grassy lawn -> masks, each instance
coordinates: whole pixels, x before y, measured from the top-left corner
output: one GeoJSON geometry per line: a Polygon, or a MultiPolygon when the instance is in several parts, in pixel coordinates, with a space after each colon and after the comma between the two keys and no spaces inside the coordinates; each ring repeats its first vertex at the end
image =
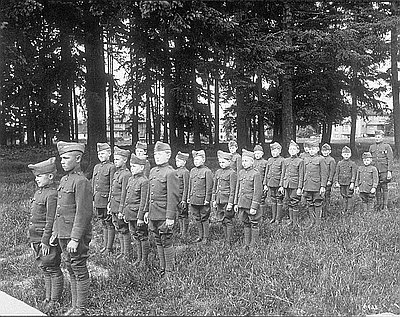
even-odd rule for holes
{"type": "MultiPolygon", "coordinates": [[[[400,276],[399,265],[400,261],[398,180],[400,175],[400,164],[396,162],[393,182],[389,186],[391,201],[388,213],[368,213],[362,210],[357,197],[355,211],[341,216],[338,189],[333,192],[331,212],[324,220],[321,230],[293,232],[284,226],[271,226],[266,220],[262,226],[262,239],[258,250],[253,253],[241,249],[242,227],[236,220],[234,237],[235,243],[231,250],[222,248],[222,230],[216,222],[212,224],[211,232],[212,244],[208,247],[201,247],[194,244],[182,245],[176,240],[176,272],[170,281],[160,280],[156,273],[158,263],[155,249],[150,252],[151,269],[147,272],[133,268],[130,263],[117,261],[113,258],[97,253],[101,246],[100,223],[94,223],[94,233],[90,251],[89,268],[91,273],[90,314],[97,315],[327,315],[361,315],[385,312],[400,314],[400,276]]],[[[43,278],[33,259],[28,243],[27,233],[30,199],[36,189],[33,177],[25,165],[44,159],[55,154],[53,149],[41,150],[10,150],[0,149],[0,249],[0,289],[39,309],[44,298],[43,278]]],[[[71,299],[67,283],[60,313],[65,311],[71,299]]],[[[307,220],[307,212],[303,209],[300,214],[303,225],[307,220]]],[[[217,159],[211,158],[208,165],[215,170],[217,159]]],[[[338,153],[343,144],[338,144],[334,153],[338,153]]],[[[195,229],[191,226],[191,236],[195,236],[195,229]]]]}

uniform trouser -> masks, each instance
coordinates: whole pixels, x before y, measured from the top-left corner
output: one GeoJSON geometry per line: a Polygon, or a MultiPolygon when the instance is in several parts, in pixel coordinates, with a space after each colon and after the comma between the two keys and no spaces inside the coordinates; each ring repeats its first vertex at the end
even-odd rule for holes
{"type": "Polygon", "coordinates": [[[188,209],[187,205],[184,207],[179,204],[178,205],[178,209],[177,207],[178,213],[178,219],[187,219],[188,217],[188,209]]]}
{"type": "Polygon", "coordinates": [[[324,193],[323,208],[323,213],[325,213],[325,216],[329,211],[331,197],[332,185],[327,185],[326,188],[325,195],[324,193]]]}
{"type": "Polygon", "coordinates": [[[361,198],[364,211],[372,212],[374,209],[374,204],[376,196],[375,194],[370,193],[360,192],[360,198],[361,198]]]}
{"type": "Polygon", "coordinates": [[[112,218],[110,214],[107,214],[107,209],[105,208],[97,208],[96,206],[95,211],[96,209],[97,218],[101,220],[102,222],[103,228],[107,228],[114,227],[114,226],[112,222],[112,218]]]}
{"type": "Polygon", "coordinates": [[[166,225],[165,220],[149,220],[149,229],[155,236],[155,241],[159,258],[160,268],[163,271],[170,272],[173,270],[175,258],[175,251],[172,242],[173,232],[173,228],[168,228],[166,225]]]}
{"type": "Polygon", "coordinates": [[[281,218],[282,218],[283,200],[283,194],[278,191],[279,187],[269,187],[270,196],[271,200],[271,206],[272,218],[271,222],[275,221],[280,222],[281,218]]]}
{"type": "Polygon", "coordinates": [[[89,285],[89,274],[87,266],[87,260],[89,256],[89,244],[91,240],[91,235],[84,235],[80,240],[78,245],[77,252],[71,253],[67,251],[67,245],[70,241],[70,239],[58,239],[62,252],[63,259],[66,265],[67,271],[69,272],[70,278],[71,288],[72,306],[77,308],[84,309],[86,308],[88,303],[89,285]]]}
{"type": "MultiPolygon", "coordinates": [[[[217,221],[220,221],[224,227],[224,229],[225,239],[229,242],[231,242],[233,231],[233,225],[234,211],[232,206],[231,210],[227,210],[227,203],[223,203],[221,204],[217,204],[216,213],[217,221]]],[[[261,214],[262,216],[262,211],[261,214]]]]}
{"type": "Polygon", "coordinates": [[[246,208],[243,208],[239,207],[238,212],[238,217],[240,220],[244,225],[244,242],[245,246],[247,246],[258,243],[259,233],[260,228],[259,227],[260,223],[262,219],[262,213],[260,209],[258,208],[256,212],[256,214],[252,215],[250,213],[250,209],[246,208]]]}
{"type": "Polygon", "coordinates": [[[345,211],[350,210],[353,208],[353,201],[354,189],[352,190],[348,187],[350,187],[349,183],[348,185],[344,185],[340,184],[340,193],[342,198],[342,202],[343,206],[341,206],[341,210],[345,211]]]}
{"type": "Polygon", "coordinates": [[[118,216],[118,214],[114,213],[112,215],[112,222],[114,226],[116,231],[121,234],[125,234],[129,233],[129,226],[123,219],[119,219],[118,216]]]}
{"type": "Polygon", "coordinates": [[[148,239],[148,225],[144,223],[143,223],[139,225],[137,224],[137,220],[131,220],[127,223],[129,223],[129,230],[135,240],[137,257],[136,262],[133,264],[136,265],[138,264],[143,260],[146,264],[150,246],[148,239]]]}
{"type": "Polygon", "coordinates": [[[288,202],[289,214],[290,220],[293,225],[297,225],[298,223],[299,203],[300,205],[301,196],[297,195],[297,188],[285,188],[285,198],[288,202]]]}
{"type": "Polygon", "coordinates": [[[196,205],[190,204],[189,208],[189,212],[191,213],[197,224],[199,236],[199,240],[203,238],[208,239],[209,235],[209,219],[211,211],[210,205],[196,205]]]}
{"type": "Polygon", "coordinates": [[[319,225],[321,220],[322,212],[323,197],[321,195],[319,191],[304,191],[304,193],[303,194],[306,200],[310,217],[312,222],[312,225],[316,224],[319,225]]]}
{"type": "Polygon", "coordinates": [[[388,203],[388,184],[389,180],[387,178],[387,172],[380,172],[379,175],[379,180],[378,185],[376,191],[376,196],[378,207],[387,207],[388,203]]]}

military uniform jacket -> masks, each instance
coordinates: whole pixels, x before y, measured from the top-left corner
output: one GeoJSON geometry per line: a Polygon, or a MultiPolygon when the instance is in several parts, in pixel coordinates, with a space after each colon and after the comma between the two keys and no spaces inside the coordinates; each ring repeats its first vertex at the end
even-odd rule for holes
{"type": "Polygon", "coordinates": [[[195,205],[204,205],[205,202],[211,202],[213,186],[213,176],[211,170],[204,165],[199,167],[193,167],[190,172],[189,182],[188,197],[188,203],[195,205]]]}
{"type": "Polygon", "coordinates": [[[235,152],[232,156],[231,163],[231,168],[237,173],[243,168],[242,163],[242,159],[240,154],[236,153],[235,152]]]}
{"type": "Polygon", "coordinates": [[[254,159],[254,162],[253,167],[258,170],[261,176],[264,177],[267,164],[267,160],[266,160],[263,158],[259,159],[254,159]]]}
{"type": "Polygon", "coordinates": [[[145,175],[148,179],[150,173],[151,167],[149,160],[146,160],[146,161],[144,169],[144,177],[145,175]]]}
{"type": "Polygon", "coordinates": [[[116,169],[115,165],[109,161],[97,164],[94,168],[92,180],[93,198],[95,208],[106,208],[109,199],[109,195],[114,173],[115,173],[116,169]]]}
{"type": "Polygon", "coordinates": [[[295,156],[284,159],[283,168],[280,182],[279,186],[286,188],[295,189],[302,189],[304,184],[304,162],[300,157],[295,156]]]}
{"type": "Polygon", "coordinates": [[[376,167],[379,173],[390,171],[393,171],[393,152],[391,147],[389,144],[381,142],[382,143],[377,143],[370,145],[369,152],[371,152],[372,156],[372,165],[376,167]]]}
{"type": "Polygon", "coordinates": [[[81,170],[78,167],[61,178],[58,188],[57,204],[55,220],[53,226],[53,237],[63,238],[69,238],[78,240],[87,235],[91,235],[92,228],[91,223],[93,210],[92,197],[93,195],[90,181],[86,178],[81,170]]]}
{"type": "Polygon", "coordinates": [[[111,188],[110,193],[110,205],[111,213],[117,214],[123,212],[123,207],[125,200],[128,181],[131,175],[131,173],[126,167],[118,168],[114,174],[111,188]]]}
{"type": "Polygon", "coordinates": [[[229,167],[225,169],[220,168],[216,172],[214,178],[212,196],[212,201],[214,201],[218,204],[234,203],[235,192],[237,183],[237,173],[231,168],[229,167]]]}
{"type": "MultiPolygon", "coordinates": [[[[165,220],[167,219],[174,220],[177,211],[179,200],[179,180],[176,171],[167,163],[157,166],[151,169],[149,179],[149,186],[147,198],[149,206],[148,210],[149,214],[148,215],[150,220],[165,220]]],[[[139,211],[138,219],[143,220],[145,214],[139,211]]]]}
{"type": "Polygon", "coordinates": [[[357,169],[357,167],[355,163],[351,160],[346,160],[342,159],[344,160],[339,161],[336,167],[335,176],[335,180],[341,185],[350,185],[350,183],[354,183],[356,179],[357,169]]]}
{"type": "Polygon", "coordinates": [[[31,201],[31,208],[30,206],[31,215],[28,232],[29,238],[31,243],[41,242],[46,245],[49,245],[49,241],[52,234],[52,230],[56,211],[57,201],[57,192],[56,185],[50,183],[50,185],[40,188],[35,192],[34,196],[31,201]]]}
{"type": "Polygon", "coordinates": [[[261,176],[257,170],[251,167],[252,168],[244,169],[240,170],[238,174],[234,204],[240,208],[253,209],[258,209],[260,204],[263,191],[262,188],[262,183],[261,176]]]}
{"type": "Polygon", "coordinates": [[[366,193],[370,193],[370,192],[372,188],[376,188],[378,185],[379,178],[378,173],[378,171],[375,166],[370,165],[368,166],[359,166],[357,171],[356,182],[356,187],[359,187],[360,192],[366,193]]]}
{"type": "Polygon", "coordinates": [[[303,190],[308,191],[319,191],[321,187],[326,187],[328,176],[328,170],[324,159],[319,155],[314,156],[309,156],[304,158],[304,185],[303,190]]]}
{"type": "Polygon", "coordinates": [[[284,163],[284,158],[281,156],[275,157],[277,158],[272,157],[268,159],[264,176],[263,185],[266,185],[270,187],[279,187],[284,163]]]}
{"type": "Polygon", "coordinates": [[[181,167],[176,170],[177,175],[179,179],[179,202],[184,201],[182,202],[187,202],[189,185],[189,172],[187,168],[185,167],[181,167]]]}
{"type": "Polygon", "coordinates": [[[336,164],[335,159],[331,156],[329,155],[325,157],[323,156],[322,156],[324,159],[327,166],[328,172],[328,179],[326,179],[332,183],[333,183],[334,176],[335,174],[336,164]]]}
{"type": "Polygon", "coordinates": [[[149,181],[147,177],[140,173],[131,176],[128,181],[125,201],[123,205],[123,215],[125,216],[125,220],[130,221],[136,220],[139,212],[143,214],[148,211],[148,205],[147,198],[149,185],[149,181]]]}

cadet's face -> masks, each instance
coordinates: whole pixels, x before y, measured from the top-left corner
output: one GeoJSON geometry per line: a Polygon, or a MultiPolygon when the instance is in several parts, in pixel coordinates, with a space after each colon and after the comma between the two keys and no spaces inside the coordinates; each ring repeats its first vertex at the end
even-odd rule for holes
{"type": "Polygon", "coordinates": [[[292,156],[294,156],[298,154],[299,150],[297,146],[290,146],[288,150],[289,154],[292,156]]]}
{"type": "Polygon", "coordinates": [[[135,175],[141,173],[144,169],[144,165],[136,164],[131,164],[131,168],[130,169],[132,174],[135,175]]]}
{"type": "Polygon", "coordinates": [[[39,187],[43,187],[51,183],[53,179],[53,174],[40,174],[35,176],[35,180],[37,184],[39,187]]]}
{"type": "Polygon", "coordinates": [[[176,158],[175,161],[177,167],[179,168],[184,166],[185,165],[185,161],[178,158],[176,158]]]}
{"type": "Polygon", "coordinates": [[[375,142],[377,143],[381,143],[383,140],[383,136],[381,135],[375,135],[375,142]]]}
{"type": "Polygon", "coordinates": [[[61,165],[64,170],[64,171],[68,172],[72,170],[79,165],[80,161],[80,156],[73,152],[68,152],[60,156],[61,160],[61,165]]]}
{"type": "Polygon", "coordinates": [[[170,157],[170,154],[165,151],[156,151],[158,152],[154,152],[154,157],[156,165],[161,165],[167,163],[170,157]]]}
{"type": "Polygon", "coordinates": [[[316,155],[318,153],[319,149],[319,147],[317,146],[312,146],[314,147],[310,147],[309,150],[309,154],[312,156],[316,155]]]}
{"type": "Polygon", "coordinates": [[[371,164],[372,163],[372,159],[370,158],[364,158],[363,161],[364,165],[367,166],[371,164]]]}
{"type": "Polygon", "coordinates": [[[304,147],[304,152],[307,153],[309,153],[309,149],[311,149],[307,146],[304,147]]]}
{"type": "Polygon", "coordinates": [[[235,146],[229,146],[229,150],[231,154],[236,153],[236,152],[238,148],[235,146]]]}
{"type": "Polygon", "coordinates": [[[322,150],[321,152],[324,157],[328,156],[331,152],[331,150],[322,150]]]}
{"type": "Polygon", "coordinates": [[[271,150],[271,155],[274,157],[278,157],[280,155],[281,151],[282,150],[278,148],[274,148],[276,149],[271,150]]]}
{"type": "Polygon", "coordinates": [[[205,162],[205,158],[204,160],[203,156],[195,156],[193,159],[194,166],[198,167],[203,165],[205,162]]]}
{"type": "Polygon", "coordinates": [[[122,167],[126,162],[126,158],[120,155],[114,155],[114,165],[118,168],[122,167]]]}
{"type": "Polygon", "coordinates": [[[246,168],[250,168],[253,165],[254,161],[251,157],[246,156],[242,156],[242,164],[243,168],[248,169],[246,168]]]}
{"type": "Polygon", "coordinates": [[[145,157],[145,151],[144,149],[136,148],[135,151],[136,157],[137,155],[140,159],[141,158],[145,157]]]}
{"type": "Polygon", "coordinates": [[[351,153],[345,152],[346,153],[342,153],[342,157],[346,160],[347,160],[351,157],[351,153]]]}
{"type": "Polygon", "coordinates": [[[111,151],[107,150],[103,150],[98,152],[98,158],[100,162],[104,162],[108,160],[109,160],[111,153],[111,151]]]}
{"type": "Polygon", "coordinates": [[[261,159],[264,153],[261,151],[254,151],[254,155],[256,159],[261,159]]]}
{"type": "Polygon", "coordinates": [[[222,158],[218,158],[218,161],[221,168],[224,169],[228,167],[229,165],[230,167],[230,160],[229,160],[222,158]]]}

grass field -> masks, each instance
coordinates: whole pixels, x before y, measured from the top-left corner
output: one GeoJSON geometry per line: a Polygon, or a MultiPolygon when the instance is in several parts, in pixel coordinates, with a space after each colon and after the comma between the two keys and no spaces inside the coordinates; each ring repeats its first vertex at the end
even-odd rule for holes
{"type": "MultiPolygon", "coordinates": [[[[338,191],[334,189],[331,213],[325,218],[321,230],[293,232],[282,226],[271,226],[267,221],[262,224],[262,239],[258,250],[252,253],[241,248],[242,226],[236,221],[235,228],[234,245],[231,250],[222,248],[222,229],[216,223],[212,224],[211,232],[212,244],[208,247],[201,247],[194,244],[182,245],[177,242],[176,271],[170,281],[160,280],[156,273],[158,263],[155,250],[150,253],[151,270],[147,272],[135,269],[128,262],[121,262],[98,253],[101,240],[99,223],[95,223],[89,267],[91,273],[90,314],[97,315],[303,315],[360,315],[388,312],[400,314],[400,288],[399,217],[398,181],[400,174],[400,165],[396,162],[393,182],[389,183],[391,202],[388,213],[367,213],[362,210],[358,201],[354,211],[342,217],[338,202],[338,191]]],[[[36,190],[33,177],[25,165],[47,158],[54,153],[54,149],[42,150],[9,150],[1,149],[0,157],[0,289],[39,309],[44,298],[43,279],[39,269],[35,265],[27,240],[30,198],[36,190]]],[[[70,300],[66,274],[66,288],[60,313],[65,311],[70,300]]],[[[307,212],[302,209],[301,218],[303,224],[307,218],[307,212]]],[[[216,159],[209,159],[209,166],[216,169],[216,159]]],[[[190,232],[194,238],[195,233],[192,227],[190,232]]]]}

